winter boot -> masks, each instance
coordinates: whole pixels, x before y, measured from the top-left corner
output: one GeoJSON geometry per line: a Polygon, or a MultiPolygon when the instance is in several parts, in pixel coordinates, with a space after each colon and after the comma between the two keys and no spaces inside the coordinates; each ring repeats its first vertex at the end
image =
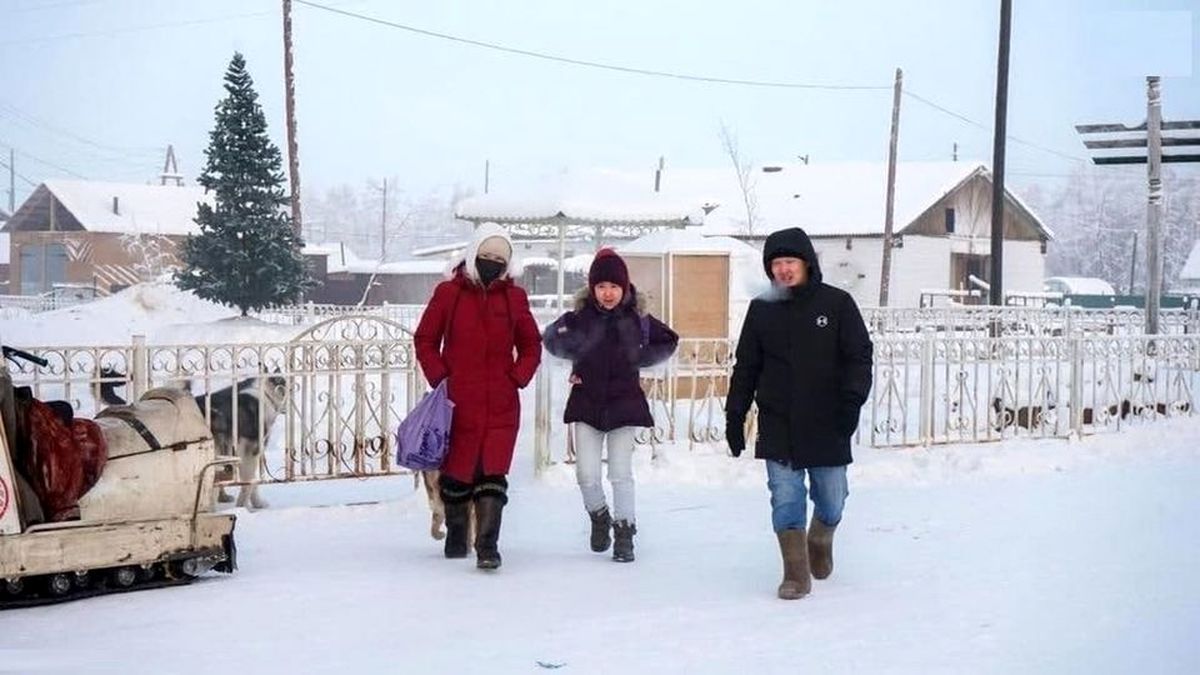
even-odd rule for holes
{"type": "Polygon", "coordinates": [[[591,524],[590,546],[593,552],[606,552],[612,543],[610,531],[612,527],[612,519],[608,508],[605,506],[594,512],[589,513],[591,524]]]}
{"type": "Polygon", "coordinates": [[[622,520],[613,523],[614,540],[613,543],[613,560],[617,562],[632,562],[635,560],[633,538],[637,531],[635,524],[622,520]]]}
{"type": "Polygon", "coordinates": [[[833,567],[832,547],[836,525],[831,527],[826,525],[814,516],[811,522],[807,541],[808,555],[810,562],[812,576],[816,579],[826,579],[832,573],[833,567]]]}
{"type": "Polygon", "coordinates": [[[445,502],[445,515],[446,535],[444,543],[444,554],[446,558],[455,559],[467,557],[469,546],[469,536],[470,524],[469,520],[470,502],[463,502],[457,503],[445,502]]]}
{"type": "Polygon", "coordinates": [[[783,561],[784,571],[784,578],[778,588],[777,594],[780,599],[791,600],[802,598],[811,591],[811,581],[806,541],[806,532],[802,529],[790,529],[777,533],[783,561]]]}
{"type": "Polygon", "coordinates": [[[500,533],[503,509],[507,502],[507,481],[502,477],[486,478],[475,486],[474,493],[476,524],[475,550],[477,557],[477,569],[492,570],[499,568],[502,562],[498,547],[498,539],[500,533]]]}
{"type": "Polygon", "coordinates": [[[443,476],[441,477],[439,490],[444,506],[445,515],[446,537],[444,543],[444,554],[446,558],[455,559],[466,558],[469,548],[470,526],[471,487],[443,476]]]}

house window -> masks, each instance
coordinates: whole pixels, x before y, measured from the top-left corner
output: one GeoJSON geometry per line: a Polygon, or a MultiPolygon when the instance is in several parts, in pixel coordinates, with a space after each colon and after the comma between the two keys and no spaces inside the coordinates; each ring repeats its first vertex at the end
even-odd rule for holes
{"type": "Polygon", "coordinates": [[[947,234],[953,234],[955,231],[955,222],[956,214],[954,208],[945,208],[945,230],[947,234]]]}
{"type": "Polygon", "coordinates": [[[67,282],[67,254],[64,244],[28,244],[20,247],[20,294],[25,295],[34,295],[51,291],[54,284],[67,282]]]}

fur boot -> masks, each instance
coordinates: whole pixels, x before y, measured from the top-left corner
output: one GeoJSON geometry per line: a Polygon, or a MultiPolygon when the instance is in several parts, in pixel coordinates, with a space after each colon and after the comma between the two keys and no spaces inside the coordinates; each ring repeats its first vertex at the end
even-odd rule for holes
{"type": "Polygon", "coordinates": [[[637,532],[635,524],[623,520],[614,522],[613,527],[614,536],[613,547],[613,560],[617,562],[631,562],[635,561],[634,550],[633,537],[637,532]]]}
{"type": "Polygon", "coordinates": [[[612,519],[609,511],[607,507],[604,507],[594,512],[589,513],[591,524],[590,546],[593,552],[606,552],[612,543],[612,540],[610,531],[612,527],[612,519]]]}
{"type": "Polygon", "coordinates": [[[806,531],[802,529],[789,529],[777,534],[783,562],[784,572],[784,578],[778,588],[777,594],[780,599],[791,600],[802,598],[811,591],[811,580],[806,539],[806,531]]]}
{"type": "Polygon", "coordinates": [[[837,526],[829,527],[814,516],[811,522],[807,542],[808,554],[810,562],[812,576],[819,580],[828,578],[833,570],[833,558],[832,551],[834,534],[837,526]]]}

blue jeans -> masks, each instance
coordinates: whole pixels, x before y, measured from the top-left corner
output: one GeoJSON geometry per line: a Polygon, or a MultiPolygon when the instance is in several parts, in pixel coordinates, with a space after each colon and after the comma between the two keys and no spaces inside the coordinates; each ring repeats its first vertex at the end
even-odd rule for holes
{"type": "Polygon", "coordinates": [[[576,475],[586,509],[590,514],[606,507],[605,493],[601,480],[602,456],[606,444],[608,462],[607,473],[613,495],[613,506],[611,513],[613,520],[635,523],[635,493],[632,463],[635,427],[621,427],[608,432],[602,432],[584,423],[574,423],[576,458],[576,475]]]}
{"type": "Polygon", "coordinates": [[[790,529],[803,529],[807,527],[807,498],[811,497],[814,507],[814,516],[827,526],[835,526],[840,522],[846,498],[848,494],[847,466],[817,467],[805,469],[794,469],[783,463],[767,460],[768,485],[771,495],[772,523],[775,531],[780,532],[790,529]],[[811,490],[805,488],[805,472],[807,472],[811,490]]]}

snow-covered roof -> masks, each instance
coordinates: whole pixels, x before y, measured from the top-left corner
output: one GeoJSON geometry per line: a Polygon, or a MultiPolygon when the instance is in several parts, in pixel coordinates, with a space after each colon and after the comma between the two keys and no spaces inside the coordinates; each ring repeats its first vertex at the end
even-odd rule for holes
{"type": "MultiPolygon", "coordinates": [[[[457,205],[459,218],[505,222],[536,221],[558,215],[584,220],[634,221],[687,215],[689,224],[703,223],[706,235],[747,235],[745,199],[733,167],[713,168],[667,168],[661,176],[660,192],[653,192],[653,171],[636,172],[605,169],[562,173],[545,181],[527,194],[493,194],[470,198],[457,205]]],[[[833,162],[806,164],[783,164],[752,168],[751,178],[756,206],[756,230],[761,234],[785,227],[800,226],[813,236],[880,235],[884,227],[887,164],[882,162],[833,162]]],[[[899,233],[950,192],[978,174],[990,180],[990,173],[981,162],[900,162],[897,167],[895,203],[895,228],[899,233]]],[[[1017,196],[1009,192],[1009,196],[1050,237],[1050,232],[1017,196]]]]}
{"type": "Polygon", "coordinates": [[[757,259],[762,255],[752,246],[734,238],[723,236],[706,236],[701,227],[661,230],[649,233],[617,248],[620,253],[648,253],[653,254],[670,253],[725,253],[750,255],[757,259]]]}
{"type": "Polygon", "coordinates": [[[390,262],[378,266],[377,272],[383,274],[410,275],[443,275],[447,264],[444,260],[427,260],[413,260],[390,262]]]}
{"type": "MultiPolygon", "coordinates": [[[[882,162],[831,162],[827,163],[769,165],[769,171],[755,166],[752,176],[757,231],[762,234],[786,227],[799,226],[812,236],[878,235],[883,233],[886,202],[887,164],[882,162]]],[[[981,162],[899,162],[897,166],[894,205],[895,230],[900,233],[940,200],[968,180],[978,175],[990,180],[990,172],[981,162]]],[[[665,189],[671,190],[679,182],[715,207],[704,220],[705,232],[712,234],[745,234],[747,218],[743,197],[732,168],[703,170],[677,170],[664,176],[665,189]]],[[[1009,191],[1009,197],[1032,217],[1049,237],[1049,231],[1023,202],[1009,191]]]]}
{"type": "Polygon", "coordinates": [[[1200,281],[1200,240],[1197,240],[1192,249],[1179,275],[1180,281],[1200,281]]]}
{"type": "Polygon", "coordinates": [[[199,186],[165,186],[58,179],[52,179],[43,184],[76,219],[85,230],[93,232],[181,235],[196,234],[200,230],[194,221],[199,202],[212,203],[212,198],[199,186]],[[117,208],[114,214],[114,197],[117,208]]]}
{"type": "Polygon", "coordinates": [[[445,271],[446,260],[413,260],[382,263],[378,261],[359,258],[349,247],[337,242],[325,242],[323,243],[307,243],[302,250],[303,255],[313,256],[318,255],[327,255],[326,272],[330,273],[414,275],[421,274],[440,275],[445,271]]]}
{"type": "Polygon", "coordinates": [[[546,179],[526,192],[498,192],[470,197],[458,203],[455,209],[456,218],[478,222],[525,223],[544,221],[560,217],[579,223],[660,223],[664,225],[683,222],[700,223],[703,214],[698,203],[681,197],[653,191],[653,175],[605,169],[589,169],[580,171],[564,171],[546,179]]]}
{"type": "Polygon", "coordinates": [[[420,248],[415,248],[410,251],[411,255],[418,258],[439,255],[443,255],[452,256],[459,253],[468,246],[469,241],[460,241],[420,248]]]}
{"type": "Polygon", "coordinates": [[[557,269],[558,265],[558,262],[556,258],[541,256],[527,256],[522,258],[522,261],[525,267],[544,267],[557,269]]]}
{"type": "Polygon", "coordinates": [[[594,258],[594,254],[579,254],[565,259],[563,263],[563,268],[564,272],[580,274],[587,274],[594,258]]]}
{"type": "Polygon", "coordinates": [[[1080,295],[1116,295],[1115,290],[1110,283],[1102,279],[1093,277],[1075,277],[1058,276],[1045,278],[1045,283],[1059,282],[1068,289],[1068,293],[1080,295]]]}

